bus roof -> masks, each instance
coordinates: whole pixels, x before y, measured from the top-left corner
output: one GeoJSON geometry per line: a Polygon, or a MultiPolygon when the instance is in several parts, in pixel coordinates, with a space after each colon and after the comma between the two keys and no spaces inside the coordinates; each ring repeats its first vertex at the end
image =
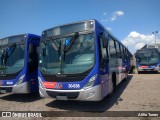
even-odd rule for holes
{"type": "Polygon", "coordinates": [[[25,41],[25,39],[24,38],[28,36],[39,36],[37,35],[32,34],[28,33],[25,33],[27,34],[22,34],[10,36],[0,39],[0,45],[4,45],[16,43],[25,41]]]}
{"type": "Polygon", "coordinates": [[[69,34],[77,32],[88,31],[92,31],[94,30],[94,26],[95,20],[86,20],[84,21],[74,22],[72,23],[61,25],[47,29],[42,32],[42,37],[45,37],[46,35],[49,36],[56,36],[60,35],[69,34]]]}
{"type": "Polygon", "coordinates": [[[155,52],[159,52],[158,48],[142,48],[144,49],[137,50],[136,53],[140,53],[152,51],[155,52]]]}
{"type": "Polygon", "coordinates": [[[122,45],[124,44],[119,40],[108,30],[101,24],[95,19],[91,19],[89,20],[84,20],[76,22],[68,23],[70,24],[65,24],[57,26],[47,29],[42,32],[42,37],[45,37],[46,33],[48,37],[49,36],[53,36],[65,34],[69,34],[69,32],[75,32],[86,31],[84,30],[89,31],[93,31],[95,27],[95,26],[96,26],[100,27],[102,29],[113,39],[117,41],[128,50],[128,52],[132,55],[131,53],[126,46],[122,45]],[[69,26],[72,26],[71,30],[69,27],[69,26]],[[75,28],[73,28],[74,25],[75,28]],[[94,27],[94,23],[95,25],[94,27]]]}

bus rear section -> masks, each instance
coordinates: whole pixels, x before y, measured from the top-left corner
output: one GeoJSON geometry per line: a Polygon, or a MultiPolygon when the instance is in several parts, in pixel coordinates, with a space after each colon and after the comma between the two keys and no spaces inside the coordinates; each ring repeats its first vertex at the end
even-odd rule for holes
{"type": "Polygon", "coordinates": [[[160,53],[157,48],[144,48],[140,50],[137,50],[136,54],[135,52],[136,61],[137,69],[138,73],[147,71],[151,71],[158,72],[160,69],[160,53]]]}
{"type": "Polygon", "coordinates": [[[38,69],[38,58],[37,47],[39,46],[40,36],[39,36],[32,34],[22,34],[24,35],[19,35],[8,37],[1,39],[0,40],[0,62],[1,60],[0,67],[0,93],[12,92],[13,93],[29,93],[38,91],[38,80],[37,76],[38,72],[37,67],[38,69]]]}
{"type": "Polygon", "coordinates": [[[112,83],[112,74],[109,74],[112,69],[112,66],[120,73],[116,76],[117,80],[116,85],[123,79],[126,77],[126,68],[122,68],[122,60],[119,60],[120,66],[111,65],[110,64],[108,46],[109,39],[107,38],[108,34],[105,35],[105,31],[104,27],[99,24],[96,20],[88,20],[56,27],[43,31],[40,46],[41,46],[40,55],[38,76],[39,84],[39,91],[41,97],[51,97],[58,100],[70,100],[93,101],[99,101],[103,99],[107,95],[112,92],[113,88],[112,83]],[[120,70],[125,69],[122,71],[120,70]]]}

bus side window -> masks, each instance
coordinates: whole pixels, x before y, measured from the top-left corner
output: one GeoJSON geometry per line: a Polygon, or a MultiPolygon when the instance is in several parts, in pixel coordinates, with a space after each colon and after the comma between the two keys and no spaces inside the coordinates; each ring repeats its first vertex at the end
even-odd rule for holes
{"type": "Polygon", "coordinates": [[[127,60],[126,48],[124,47],[123,46],[123,51],[125,60],[127,60]]]}
{"type": "Polygon", "coordinates": [[[123,50],[123,46],[120,44],[121,57],[123,61],[125,58],[123,50]]]}
{"type": "Polygon", "coordinates": [[[126,59],[129,59],[128,51],[129,50],[125,49],[126,57],[126,59]]]}
{"type": "Polygon", "coordinates": [[[99,39],[99,54],[100,64],[100,68],[104,68],[109,61],[108,56],[108,43],[107,39],[103,36],[100,36],[99,39]],[[106,44],[107,42],[107,46],[102,44],[106,44]],[[105,41],[105,42],[104,43],[104,41],[105,41]],[[105,46],[105,47],[104,48],[104,46],[105,46]]]}
{"type": "Polygon", "coordinates": [[[116,58],[117,56],[115,44],[115,41],[112,39],[110,39],[109,42],[110,55],[111,58],[116,58]]]}
{"type": "Polygon", "coordinates": [[[28,59],[28,67],[29,73],[31,73],[37,70],[38,66],[38,46],[35,44],[31,44],[30,42],[29,46],[28,59]]]}
{"type": "Polygon", "coordinates": [[[120,58],[122,57],[121,54],[120,46],[118,42],[116,42],[116,45],[117,57],[120,58]]]}

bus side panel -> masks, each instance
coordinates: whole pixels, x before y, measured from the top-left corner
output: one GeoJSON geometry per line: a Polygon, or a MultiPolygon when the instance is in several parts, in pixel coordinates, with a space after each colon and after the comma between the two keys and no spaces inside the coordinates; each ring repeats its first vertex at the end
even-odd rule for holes
{"type": "MultiPolygon", "coordinates": [[[[101,73],[100,76],[101,89],[101,93],[102,99],[109,94],[109,75],[106,73],[101,73]]],[[[108,66],[107,67],[108,69],[108,66]]]]}
{"type": "MultiPolygon", "coordinates": [[[[96,69],[100,69],[98,70],[99,72],[99,77],[101,89],[101,99],[102,99],[109,94],[109,67],[108,62],[103,69],[102,67],[101,69],[101,64],[103,64],[102,61],[106,59],[104,58],[107,56],[108,48],[109,47],[105,48],[103,46],[102,38],[103,39],[107,40],[106,41],[108,40],[105,35],[103,35],[101,36],[102,33],[104,33],[104,30],[97,24],[95,31],[96,35],[95,37],[96,41],[95,39],[96,45],[95,43],[97,52],[96,56],[97,54],[96,58],[98,58],[97,60],[97,64],[100,66],[96,69]]],[[[107,61],[103,61],[105,62],[107,61]]]]}
{"type": "Polygon", "coordinates": [[[40,40],[40,37],[38,36],[29,36],[28,39],[28,44],[27,49],[28,47],[27,53],[28,51],[27,56],[28,56],[27,63],[27,79],[29,83],[29,89],[31,93],[34,92],[38,92],[39,88],[38,79],[38,48],[40,40]]]}
{"type": "Polygon", "coordinates": [[[38,74],[37,72],[38,71],[34,72],[29,75],[28,74],[28,78],[30,86],[30,92],[37,92],[39,88],[38,84],[39,86],[38,81],[38,76],[37,78],[38,74]]]}

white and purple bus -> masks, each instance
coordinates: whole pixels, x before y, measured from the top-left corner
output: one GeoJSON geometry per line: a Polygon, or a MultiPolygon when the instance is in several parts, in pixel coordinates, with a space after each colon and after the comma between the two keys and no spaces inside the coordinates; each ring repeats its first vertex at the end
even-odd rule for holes
{"type": "Polygon", "coordinates": [[[38,53],[37,49],[39,45],[40,40],[40,36],[32,34],[20,34],[22,35],[18,35],[7,37],[0,39],[0,85],[0,93],[12,92],[13,93],[27,93],[38,92],[39,89],[38,84],[38,59],[38,53]]]}
{"type": "Polygon", "coordinates": [[[160,69],[160,53],[158,49],[159,48],[143,48],[141,49],[136,51],[135,55],[136,59],[136,64],[138,73],[144,72],[147,71],[153,71],[157,73],[158,73],[158,72],[160,69]]]}
{"type": "Polygon", "coordinates": [[[39,71],[38,76],[40,97],[51,97],[60,100],[70,100],[93,101],[99,101],[109,94],[111,94],[115,88],[122,80],[127,79],[128,72],[130,68],[130,53],[126,47],[118,40],[104,27],[96,20],[87,20],[55,27],[43,31],[40,46],[41,46],[39,59],[39,71]]]}

